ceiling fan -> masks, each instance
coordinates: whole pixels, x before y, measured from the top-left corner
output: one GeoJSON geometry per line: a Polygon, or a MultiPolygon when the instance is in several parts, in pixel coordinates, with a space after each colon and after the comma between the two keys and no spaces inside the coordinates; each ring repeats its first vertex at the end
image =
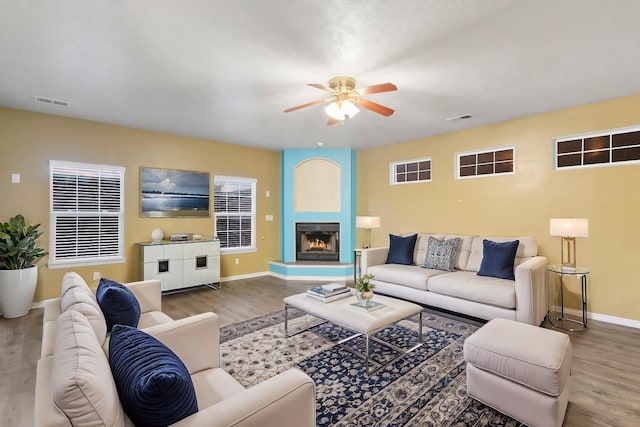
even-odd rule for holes
{"type": "Polygon", "coordinates": [[[320,99],[284,110],[285,114],[286,113],[319,104],[334,101],[324,109],[329,116],[327,125],[332,125],[347,118],[351,118],[359,112],[358,105],[384,116],[389,116],[393,114],[394,110],[363,98],[361,96],[397,90],[397,87],[391,83],[384,83],[356,89],[356,82],[354,78],[350,77],[334,77],[329,82],[328,87],[320,84],[307,84],[309,86],[331,93],[333,97],[320,99]]]}

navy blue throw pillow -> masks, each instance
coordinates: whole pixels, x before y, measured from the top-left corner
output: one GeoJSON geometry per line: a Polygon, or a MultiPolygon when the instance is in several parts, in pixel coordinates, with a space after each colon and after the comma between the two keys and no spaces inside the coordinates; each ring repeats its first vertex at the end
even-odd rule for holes
{"type": "Polygon", "coordinates": [[[414,249],[417,237],[417,234],[404,237],[391,234],[389,235],[390,241],[390,245],[388,255],[386,262],[388,264],[395,264],[412,265],[413,261],[414,249]]]}
{"type": "Polygon", "coordinates": [[[107,325],[107,331],[111,331],[114,325],[119,324],[137,327],[140,318],[141,312],[140,306],[134,294],[125,286],[112,280],[101,278],[96,293],[96,299],[104,315],[107,325]]]}
{"type": "Polygon", "coordinates": [[[514,271],[514,263],[515,257],[519,243],[519,240],[501,243],[499,243],[484,239],[483,242],[483,257],[480,268],[477,275],[482,276],[487,276],[499,278],[515,280],[514,271]]]}
{"type": "Polygon", "coordinates": [[[116,325],[112,331],[109,346],[109,362],[120,400],[124,410],[137,427],[146,427],[167,426],[199,411],[193,383],[186,367],[176,354],[155,338],[140,330],[128,326],[116,325]]]}

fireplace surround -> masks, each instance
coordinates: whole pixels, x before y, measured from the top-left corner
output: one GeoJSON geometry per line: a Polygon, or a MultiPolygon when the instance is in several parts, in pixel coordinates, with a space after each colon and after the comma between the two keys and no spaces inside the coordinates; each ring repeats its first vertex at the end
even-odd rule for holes
{"type": "Polygon", "coordinates": [[[340,234],[340,223],[336,222],[298,222],[295,226],[296,231],[295,235],[296,241],[296,261],[340,261],[340,244],[339,240],[340,234]]]}

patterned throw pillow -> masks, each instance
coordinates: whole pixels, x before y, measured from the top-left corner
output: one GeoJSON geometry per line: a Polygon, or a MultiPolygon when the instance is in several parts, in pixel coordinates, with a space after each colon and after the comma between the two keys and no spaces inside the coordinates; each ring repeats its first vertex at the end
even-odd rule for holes
{"type": "Polygon", "coordinates": [[[424,268],[441,270],[446,271],[454,271],[455,267],[455,258],[461,239],[457,238],[442,241],[430,236],[428,241],[427,254],[424,262],[422,266],[424,268]]]}

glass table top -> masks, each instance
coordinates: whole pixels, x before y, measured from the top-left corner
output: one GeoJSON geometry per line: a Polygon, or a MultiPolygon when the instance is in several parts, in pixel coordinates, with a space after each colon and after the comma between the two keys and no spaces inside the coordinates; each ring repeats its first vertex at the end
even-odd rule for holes
{"type": "Polygon", "coordinates": [[[556,264],[556,265],[547,265],[547,271],[551,271],[556,273],[565,274],[585,275],[590,273],[590,269],[579,267],[573,267],[556,264]]]}

